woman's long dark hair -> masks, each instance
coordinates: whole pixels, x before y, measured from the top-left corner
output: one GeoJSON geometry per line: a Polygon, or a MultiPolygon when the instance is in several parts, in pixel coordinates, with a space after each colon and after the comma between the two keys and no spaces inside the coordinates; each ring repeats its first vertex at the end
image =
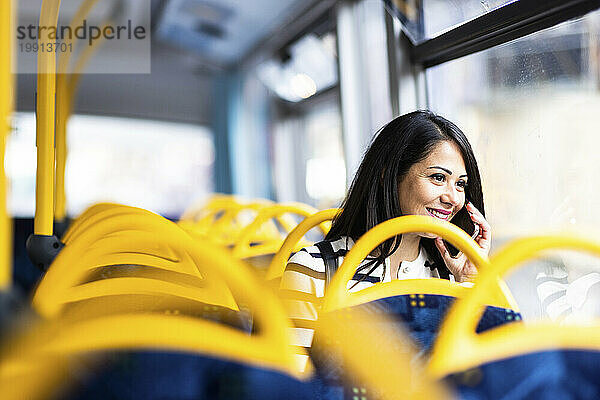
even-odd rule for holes
{"type": "MultiPolygon", "coordinates": [[[[471,147],[464,133],[453,123],[429,111],[416,111],[398,117],[391,121],[376,134],[364,156],[345,199],[342,204],[342,212],[337,215],[325,240],[335,240],[344,235],[356,240],[376,225],[389,219],[404,215],[399,204],[398,188],[399,184],[412,165],[425,159],[431,152],[435,145],[443,141],[451,141],[459,147],[464,161],[468,178],[468,184],[466,188],[466,198],[485,216],[482,188],[480,176],[476,160],[471,147]]],[[[371,261],[362,266],[358,273],[368,268],[372,271],[396,250],[400,242],[400,237],[387,240],[379,245],[372,256],[371,261]]],[[[421,243],[437,269],[441,277],[448,278],[449,272],[435,244],[433,239],[422,238],[421,243]]],[[[474,227],[464,206],[450,221],[471,235],[474,231],[474,227]]],[[[457,251],[446,243],[452,253],[457,251]]]]}

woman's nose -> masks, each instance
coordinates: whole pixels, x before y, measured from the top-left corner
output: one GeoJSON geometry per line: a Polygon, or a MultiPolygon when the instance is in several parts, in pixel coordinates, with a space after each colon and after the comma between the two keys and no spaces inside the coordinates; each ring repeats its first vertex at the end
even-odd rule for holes
{"type": "Polygon", "coordinates": [[[449,204],[453,206],[458,206],[460,202],[460,193],[455,189],[451,187],[447,186],[446,185],[444,192],[441,197],[441,202],[449,204]]]}

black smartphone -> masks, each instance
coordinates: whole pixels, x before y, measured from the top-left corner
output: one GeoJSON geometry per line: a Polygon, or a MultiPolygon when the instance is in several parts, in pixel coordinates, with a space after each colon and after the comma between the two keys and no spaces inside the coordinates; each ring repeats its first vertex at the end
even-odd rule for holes
{"type": "MultiPolygon", "coordinates": [[[[473,227],[473,233],[471,236],[472,239],[474,239],[478,236],[480,232],[480,228],[478,224],[473,223],[473,222],[470,217],[468,210],[465,210],[466,211],[469,218],[469,221],[473,227]]],[[[466,209],[466,205],[471,202],[467,196],[465,198],[465,209],[466,209]]]]}

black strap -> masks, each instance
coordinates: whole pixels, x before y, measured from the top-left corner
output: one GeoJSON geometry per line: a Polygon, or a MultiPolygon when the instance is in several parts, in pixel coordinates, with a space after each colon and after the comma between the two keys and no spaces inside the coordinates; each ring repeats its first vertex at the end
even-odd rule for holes
{"type": "Polygon", "coordinates": [[[325,278],[326,276],[325,284],[325,288],[328,287],[334,275],[338,268],[338,259],[330,242],[328,241],[324,241],[314,244],[319,250],[322,256],[324,262],[325,268],[325,278]]]}
{"type": "Polygon", "coordinates": [[[438,267],[438,264],[434,263],[429,262],[431,261],[426,260],[424,264],[424,266],[428,268],[432,271],[436,268],[441,279],[444,279],[449,280],[450,271],[448,269],[445,265],[446,264],[442,263],[442,267],[438,267]]]}

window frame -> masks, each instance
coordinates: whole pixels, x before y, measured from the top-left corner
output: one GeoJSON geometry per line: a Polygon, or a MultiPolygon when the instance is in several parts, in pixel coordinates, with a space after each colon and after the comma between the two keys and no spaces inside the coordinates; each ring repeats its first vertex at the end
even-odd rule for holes
{"type": "Polygon", "coordinates": [[[469,21],[451,30],[417,45],[412,45],[410,55],[413,63],[421,66],[425,69],[493,47],[547,28],[551,27],[568,20],[580,17],[600,7],[600,0],[547,0],[543,2],[536,0],[519,0],[496,9],[469,21]]]}

